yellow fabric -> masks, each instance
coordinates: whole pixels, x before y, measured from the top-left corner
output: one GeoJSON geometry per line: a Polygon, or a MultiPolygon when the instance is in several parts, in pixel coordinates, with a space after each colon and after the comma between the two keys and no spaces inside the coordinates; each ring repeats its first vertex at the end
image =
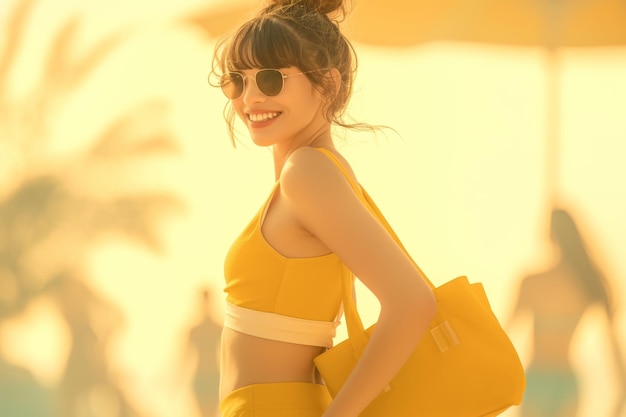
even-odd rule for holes
{"type": "MultiPolygon", "coordinates": [[[[393,416],[398,417],[413,417],[419,415],[431,417],[489,417],[498,415],[510,406],[521,402],[525,386],[524,370],[514,347],[501,327],[490,307],[481,284],[469,284],[467,277],[459,277],[437,288],[426,278],[437,299],[437,314],[430,326],[430,334],[426,334],[408,361],[394,378],[387,389],[372,402],[360,416],[365,417],[393,416]]],[[[331,394],[335,396],[356,364],[374,327],[364,330],[352,296],[352,276],[345,276],[343,284],[343,299],[349,339],[330,349],[316,358],[315,363],[326,383],[331,394]]],[[[363,202],[377,217],[401,246],[402,244],[367,193],[359,186],[351,182],[352,186],[363,202]]],[[[345,171],[332,154],[325,152],[341,169],[345,171]]]]}
{"type": "Polygon", "coordinates": [[[234,391],[224,398],[220,404],[221,417],[320,417],[331,402],[331,398],[325,386],[311,383],[288,382],[284,383],[257,384],[244,387],[234,391]]]}
{"type": "Polygon", "coordinates": [[[234,305],[250,309],[304,319],[331,322],[335,320],[341,304],[341,277],[345,267],[336,255],[332,253],[323,256],[307,258],[286,258],[270,246],[261,233],[261,226],[265,212],[273,194],[279,186],[278,181],[270,196],[248,225],[233,243],[225,259],[225,271],[227,301],[234,305]]]}

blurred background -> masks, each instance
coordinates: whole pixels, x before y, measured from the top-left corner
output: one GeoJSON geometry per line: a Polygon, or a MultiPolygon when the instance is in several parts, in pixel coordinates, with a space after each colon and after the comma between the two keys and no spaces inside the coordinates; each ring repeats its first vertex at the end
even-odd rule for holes
{"type": "MultiPolygon", "coordinates": [[[[262,203],[274,182],[271,153],[253,146],[242,130],[237,150],[230,145],[221,112],[227,100],[206,82],[216,39],[259,7],[256,1],[181,0],[177,2],[133,0],[0,0],[0,415],[10,417],[215,416],[218,346],[223,296],[222,260],[231,242],[262,203]]],[[[486,0],[446,1],[371,0],[357,4],[343,25],[359,55],[359,71],[349,114],[356,120],[395,128],[376,133],[338,131],[338,145],[418,263],[437,285],[461,274],[484,283],[495,312],[515,342],[529,373],[525,405],[506,412],[505,416],[625,416],[626,287],[626,163],[626,2],[622,0],[486,0]]],[[[376,321],[377,303],[361,288],[357,289],[364,322],[376,321]]]]}

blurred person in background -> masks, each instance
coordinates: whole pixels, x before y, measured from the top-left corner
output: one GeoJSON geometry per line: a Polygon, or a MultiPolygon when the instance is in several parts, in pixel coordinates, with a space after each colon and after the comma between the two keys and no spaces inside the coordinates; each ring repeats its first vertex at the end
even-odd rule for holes
{"type": "Polygon", "coordinates": [[[577,225],[569,212],[555,207],[551,212],[550,237],[554,245],[554,263],[547,269],[527,276],[522,280],[517,301],[511,320],[529,312],[533,318],[533,330],[532,360],[527,367],[527,387],[521,409],[521,417],[575,417],[578,411],[579,393],[579,382],[570,360],[570,353],[573,337],[584,315],[591,307],[600,306],[607,318],[606,336],[610,347],[618,384],[617,388],[618,398],[610,416],[619,417],[626,409],[626,370],[615,327],[615,310],[609,285],[602,272],[591,256],[577,225]]]}
{"type": "Polygon", "coordinates": [[[118,381],[115,369],[110,360],[109,350],[113,339],[123,323],[123,316],[119,310],[90,286],[78,273],[67,271],[59,274],[47,286],[47,292],[55,301],[58,309],[67,326],[70,338],[70,349],[59,385],[60,408],[62,417],[136,417],[140,416],[128,399],[118,381]]]}
{"type": "Polygon", "coordinates": [[[194,398],[201,417],[212,417],[218,415],[219,356],[219,346],[222,327],[212,317],[210,313],[211,305],[211,293],[209,289],[201,289],[198,313],[198,320],[188,333],[186,357],[190,364],[193,360],[194,367],[192,381],[194,398]]]}

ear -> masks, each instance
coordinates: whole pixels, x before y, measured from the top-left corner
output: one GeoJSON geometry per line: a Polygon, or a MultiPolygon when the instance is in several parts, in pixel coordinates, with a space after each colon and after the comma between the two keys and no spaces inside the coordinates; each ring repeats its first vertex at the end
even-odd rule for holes
{"type": "Polygon", "coordinates": [[[329,85],[327,86],[332,88],[332,96],[326,96],[323,98],[324,114],[327,121],[332,122],[334,114],[335,109],[332,108],[340,92],[342,84],[342,78],[340,72],[336,68],[332,68],[325,72],[324,76],[329,85]]]}

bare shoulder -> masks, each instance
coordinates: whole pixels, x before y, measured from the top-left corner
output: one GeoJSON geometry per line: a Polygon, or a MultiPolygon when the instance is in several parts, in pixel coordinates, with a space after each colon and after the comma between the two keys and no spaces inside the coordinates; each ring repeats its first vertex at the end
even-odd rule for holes
{"type": "MultiPolygon", "coordinates": [[[[361,220],[368,211],[363,204],[347,178],[339,167],[324,153],[312,148],[301,148],[292,153],[286,162],[280,176],[280,194],[299,222],[301,227],[307,231],[319,237],[327,246],[331,247],[335,232],[348,223],[356,224],[361,212],[361,220]]],[[[350,169],[343,158],[338,156],[343,166],[350,172],[350,169]]]]}
{"type": "Polygon", "coordinates": [[[528,291],[535,288],[539,283],[543,275],[542,273],[530,273],[522,277],[520,284],[520,290],[524,291],[528,291]]]}
{"type": "MultiPolygon", "coordinates": [[[[351,187],[349,181],[342,172],[328,156],[316,149],[303,147],[293,152],[289,157],[281,173],[280,179],[282,192],[291,196],[295,197],[304,193],[313,195],[319,193],[328,196],[329,194],[351,192],[351,187]]],[[[349,171],[349,167],[344,159],[338,156],[345,168],[349,171]]]]}
{"type": "Polygon", "coordinates": [[[324,162],[329,158],[319,150],[314,148],[306,147],[302,147],[297,149],[289,155],[285,168],[283,172],[289,171],[291,169],[301,167],[305,167],[313,165],[324,165],[324,162]]]}
{"type": "Polygon", "coordinates": [[[538,295],[545,293],[546,289],[550,288],[552,280],[554,274],[551,270],[547,270],[526,275],[521,282],[519,291],[521,297],[529,301],[538,295]]]}

